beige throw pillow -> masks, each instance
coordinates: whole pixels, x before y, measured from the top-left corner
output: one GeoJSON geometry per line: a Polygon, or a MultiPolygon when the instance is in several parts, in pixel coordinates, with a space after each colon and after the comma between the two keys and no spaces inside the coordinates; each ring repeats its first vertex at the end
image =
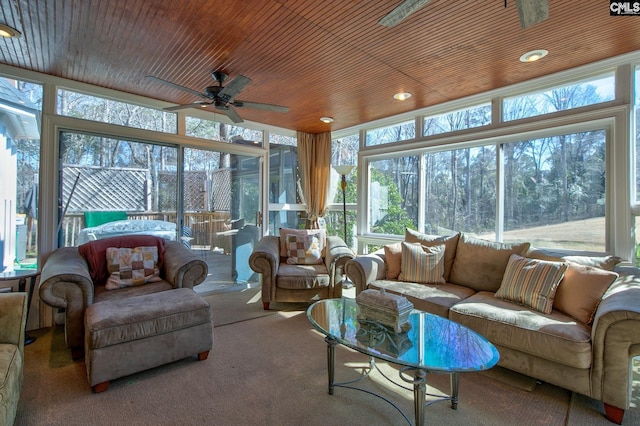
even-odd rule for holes
{"type": "Polygon", "coordinates": [[[446,251],[444,245],[432,247],[421,246],[420,244],[402,242],[402,255],[401,272],[399,276],[400,281],[425,284],[444,284],[444,256],[446,251]]]}
{"type": "Polygon", "coordinates": [[[497,291],[500,286],[509,258],[513,254],[524,255],[529,247],[529,243],[514,244],[491,242],[462,234],[457,244],[455,260],[452,267],[449,282],[465,286],[478,291],[497,291]]]}
{"type": "Polygon", "coordinates": [[[588,324],[592,322],[596,310],[604,294],[612,284],[618,277],[617,273],[598,268],[570,263],[568,268],[563,278],[558,287],[553,304],[554,308],[564,313],[581,322],[588,324]]]}
{"type": "Polygon", "coordinates": [[[393,244],[389,244],[384,246],[385,261],[386,267],[386,279],[398,279],[401,271],[402,253],[402,247],[401,243],[395,243],[393,244]]]}
{"type": "Polygon", "coordinates": [[[509,259],[500,288],[495,294],[495,297],[518,303],[549,315],[552,311],[554,298],[557,288],[567,269],[568,264],[559,262],[553,262],[527,258],[514,254],[509,259]]]}
{"type": "Polygon", "coordinates": [[[409,243],[419,243],[425,246],[436,246],[441,244],[445,244],[444,273],[444,277],[446,281],[450,280],[451,269],[455,258],[457,245],[460,237],[460,233],[448,236],[440,236],[427,234],[416,231],[406,227],[405,234],[405,241],[409,243]]]}

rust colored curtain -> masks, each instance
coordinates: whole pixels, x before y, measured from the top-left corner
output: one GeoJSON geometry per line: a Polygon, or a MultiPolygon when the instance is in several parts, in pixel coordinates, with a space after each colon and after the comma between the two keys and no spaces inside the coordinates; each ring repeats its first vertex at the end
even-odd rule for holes
{"type": "Polygon", "coordinates": [[[307,207],[307,213],[308,219],[312,228],[318,228],[317,218],[324,216],[328,205],[331,167],[331,134],[328,132],[317,134],[310,134],[299,132],[297,134],[298,146],[298,160],[301,177],[303,197],[307,207]]]}

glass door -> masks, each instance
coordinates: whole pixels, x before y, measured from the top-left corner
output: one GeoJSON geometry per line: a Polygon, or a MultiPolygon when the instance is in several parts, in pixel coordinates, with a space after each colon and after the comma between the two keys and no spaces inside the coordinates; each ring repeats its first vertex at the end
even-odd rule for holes
{"type": "Polygon", "coordinates": [[[248,260],[254,246],[260,238],[261,216],[260,208],[261,204],[261,164],[260,157],[190,148],[184,149],[183,198],[184,220],[182,241],[206,261],[209,267],[209,275],[206,281],[197,288],[201,292],[217,291],[238,286],[244,288],[255,285],[259,282],[258,276],[249,267],[248,260]]]}

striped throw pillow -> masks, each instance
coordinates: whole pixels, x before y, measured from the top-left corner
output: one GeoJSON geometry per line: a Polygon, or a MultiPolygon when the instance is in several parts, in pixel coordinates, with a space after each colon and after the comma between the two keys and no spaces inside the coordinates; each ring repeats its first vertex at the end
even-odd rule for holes
{"type": "Polygon", "coordinates": [[[398,279],[401,281],[428,284],[444,284],[444,263],[445,245],[440,245],[429,247],[423,246],[418,243],[410,243],[402,242],[402,250],[401,271],[398,279]]]}
{"type": "Polygon", "coordinates": [[[568,264],[561,262],[552,262],[526,258],[512,253],[509,259],[500,287],[494,297],[521,304],[546,314],[551,314],[554,298],[559,284],[568,268],[568,264]]]}

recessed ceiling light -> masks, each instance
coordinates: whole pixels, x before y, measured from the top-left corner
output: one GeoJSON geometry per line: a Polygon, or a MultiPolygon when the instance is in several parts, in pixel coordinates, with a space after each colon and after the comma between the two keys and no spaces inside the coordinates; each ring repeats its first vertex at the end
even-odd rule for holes
{"type": "Polygon", "coordinates": [[[399,93],[395,93],[393,97],[394,99],[402,101],[407,99],[411,97],[412,96],[411,93],[406,92],[403,92],[399,93]]]}
{"type": "Polygon", "coordinates": [[[331,117],[321,117],[320,120],[321,121],[324,123],[331,123],[335,120],[331,117]]]}
{"type": "Polygon", "coordinates": [[[17,30],[5,24],[0,23],[0,36],[8,38],[16,38],[21,36],[21,33],[17,30]]]}
{"type": "Polygon", "coordinates": [[[544,57],[549,53],[548,51],[543,49],[538,49],[540,50],[536,50],[530,51],[522,55],[519,59],[522,62],[533,62],[538,60],[544,57]]]}

